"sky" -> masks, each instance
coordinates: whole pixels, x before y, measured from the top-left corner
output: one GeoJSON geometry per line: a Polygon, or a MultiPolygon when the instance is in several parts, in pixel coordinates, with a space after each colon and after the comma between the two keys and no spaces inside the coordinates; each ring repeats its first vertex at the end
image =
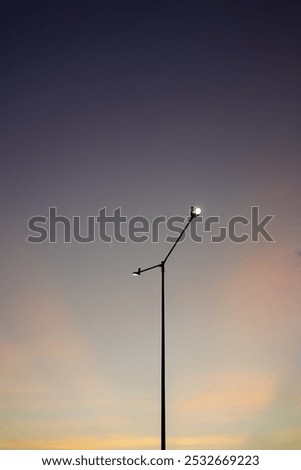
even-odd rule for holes
{"type": "MultiPolygon", "coordinates": [[[[160,445],[160,274],[158,269],[134,278],[131,271],[160,263],[172,245],[165,239],[169,230],[162,223],[158,242],[102,241],[97,237],[92,243],[64,242],[62,223],[58,229],[56,243],[28,243],[28,220],[35,216],[48,217],[49,207],[56,207],[59,215],[80,217],[82,234],[87,230],[87,216],[95,217],[103,207],[110,216],[117,207],[127,219],[140,215],[150,221],[159,216],[188,216],[191,205],[201,205],[203,219],[199,219],[198,232],[204,236],[201,243],[186,236],[166,263],[166,392],[168,449],[301,449],[301,290],[300,152],[301,4],[295,0],[187,1],[47,0],[43,2],[14,0],[1,2],[1,136],[0,323],[0,449],[158,449],[160,445]],[[259,237],[258,241],[212,243],[211,233],[204,233],[204,219],[219,216],[223,227],[234,216],[250,217],[252,206],[259,206],[260,216],[274,215],[267,228],[274,242],[259,237]]],[[[238,235],[251,229],[237,225],[238,235]]]]}

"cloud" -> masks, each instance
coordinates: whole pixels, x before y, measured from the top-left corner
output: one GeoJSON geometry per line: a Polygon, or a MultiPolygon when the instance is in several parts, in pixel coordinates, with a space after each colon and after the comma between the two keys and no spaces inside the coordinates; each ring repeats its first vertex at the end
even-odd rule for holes
{"type": "Polygon", "coordinates": [[[174,438],[170,440],[170,448],[179,450],[184,449],[238,449],[243,448],[248,436],[243,434],[229,434],[228,435],[224,434],[212,434],[201,436],[184,437],[178,438],[174,438]]]}
{"type": "Polygon", "coordinates": [[[53,280],[41,266],[30,259],[27,265],[32,276],[28,276],[28,272],[19,274],[18,283],[10,285],[10,296],[2,302],[2,326],[0,334],[1,374],[0,397],[2,409],[0,440],[2,448],[18,448],[19,444],[29,448],[34,448],[34,443],[42,439],[44,444],[54,438],[63,440],[73,431],[73,438],[84,433],[88,433],[98,425],[109,432],[122,425],[114,409],[116,403],[121,403],[120,397],[106,373],[104,364],[96,360],[96,354],[77,322],[76,313],[72,311],[63,293],[53,280]],[[26,445],[23,439],[25,435],[29,437],[26,445]]]}
{"type": "Polygon", "coordinates": [[[274,430],[267,432],[259,432],[246,442],[246,449],[251,449],[288,450],[300,450],[301,434],[301,426],[293,426],[291,427],[284,427],[280,429],[274,430]]]}
{"type": "Polygon", "coordinates": [[[240,336],[246,340],[250,338],[262,338],[267,335],[274,335],[280,342],[297,339],[298,331],[296,327],[299,321],[300,289],[300,272],[295,268],[295,264],[287,249],[276,247],[268,250],[255,250],[245,259],[240,259],[230,267],[226,278],[221,283],[219,294],[226,310],[224,317],[225,323],[224,330],[228,335],[229,329],[240,331],[240,336]]]}
{"type": "Polygon", "coordinates": [[[41,266],[30,260],[32,277],[21,276],[17,285],[12,283],[10,295],[3,304],[3,327],[0,332],[1,375],[0,396],[2,410],[0,436],[0,449],[88,449],[159,448],[159,437],[139,437],[145,434],[144,424],[150,416],[155,421],[157,408],[154,413],[153,404],[141,391],[135,391],[129,395],[117,388],[113,378],[107,372],[107,365],[101,361],[101,357],[93,344],[81,329],[77,311],[72,310],[63,292],[46,271],[41,272],[41,266]]]}
{"type": "Polygon", "coordinates": [[[117,434],[112,434],[107,436],[85,435],[81,437],[71,437],[44,439],[43,438],[27,439],[21,438],[17,440],[6,441],[3,448],[0,441],[0,445],[2,449],[36,449],[75,450],[79,449],[82,450],[109,450],[111,449],[116,450],[157,449],[160,447],[160,440],[156,437],[145,437],[117,434]]]}
{"type": "Polygon", "coordinates": [[[223,373],[204,376],[197,382],[191,384],[190,390],[186,395],[184,399],[176,403],[177,408],[180,412],[183,420],[196,421],[202,418],[202,422],[222,424],[227,423],[232,423],[236,421],[242,421],[251,420],[267,408],[273,400],[277,381],[274,377],[254,372],[237,371],[229,374],[223,373]]]}
{"type": "MultiPolygon", "coordinates": [[[[6,447],[1,447],[8,449],[32,449],[81,450],[100,450],[98,449],[108,450],[113,449],[115,450],[160,449],[160,438],[149,436],[143,437],[132,435],[112,434],[107,436],[85,435],[81,437],[71,438],[66,437],[61,439],[26,439],[22,438],[16,441],[9,441],[5,443],[6,447]]],[[[243,448],[248,436],[240,434],[232,434],[226,435],[212,434],[210,435],[174,438],[168,438],[167,444],[169,449],[236,449],[243,448]]]]}

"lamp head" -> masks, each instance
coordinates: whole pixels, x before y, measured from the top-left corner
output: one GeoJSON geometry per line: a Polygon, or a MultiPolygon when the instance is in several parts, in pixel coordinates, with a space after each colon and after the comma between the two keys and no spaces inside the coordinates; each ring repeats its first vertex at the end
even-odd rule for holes
{"type": "Polygon", "coordinates": [[[191,207],[190,215],[192,218],[196,217],[200,215],[202,211],[200,207],[194,206],[191,207]]]}
{"type": "Polygon", "coordinates": [[[140,276],[141,274],[141,268],[137,268],[139,269],[137,271],[132,273],[133,276],[140,276]]]}

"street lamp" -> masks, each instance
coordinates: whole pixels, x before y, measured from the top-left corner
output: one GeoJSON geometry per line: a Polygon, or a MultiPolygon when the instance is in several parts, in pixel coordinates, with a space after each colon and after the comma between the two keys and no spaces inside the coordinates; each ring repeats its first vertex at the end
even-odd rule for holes
{"type": "Polygon", "coordinates": [[[165,265],[167,260],[178,243],[187,229],[193,219],[201,214],[201,208],[192,206],[190,212],[190,216],[185,226],[173,245],[163,261],[160,263],[149,267],[144,269],[139,268],[138,270],[132,273],[135,276],[140,276],[144,272],[157,268],[160,268],[161,272],[161,450],[166,450],[166,420],[165,397],[165,265]]]}

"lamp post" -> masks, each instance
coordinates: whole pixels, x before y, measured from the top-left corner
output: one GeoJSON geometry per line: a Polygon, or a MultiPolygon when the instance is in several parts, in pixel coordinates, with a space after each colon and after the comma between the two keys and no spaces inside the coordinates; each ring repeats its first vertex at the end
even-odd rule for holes
{"type": "Polygon", "coordinates": [[[190,224],[193,219],[201,214],[201,207],[191,207],[190,214],[188,221],[168,253],[162,262],[144,269],[139,268],[138,270],[132,273],[135,276],[140,276],[144,272],[157,268],[160,268],[161,272],[161,450],[166,450],[166,418],[165,395],[165,264],[168,259],[190,224]]]}

